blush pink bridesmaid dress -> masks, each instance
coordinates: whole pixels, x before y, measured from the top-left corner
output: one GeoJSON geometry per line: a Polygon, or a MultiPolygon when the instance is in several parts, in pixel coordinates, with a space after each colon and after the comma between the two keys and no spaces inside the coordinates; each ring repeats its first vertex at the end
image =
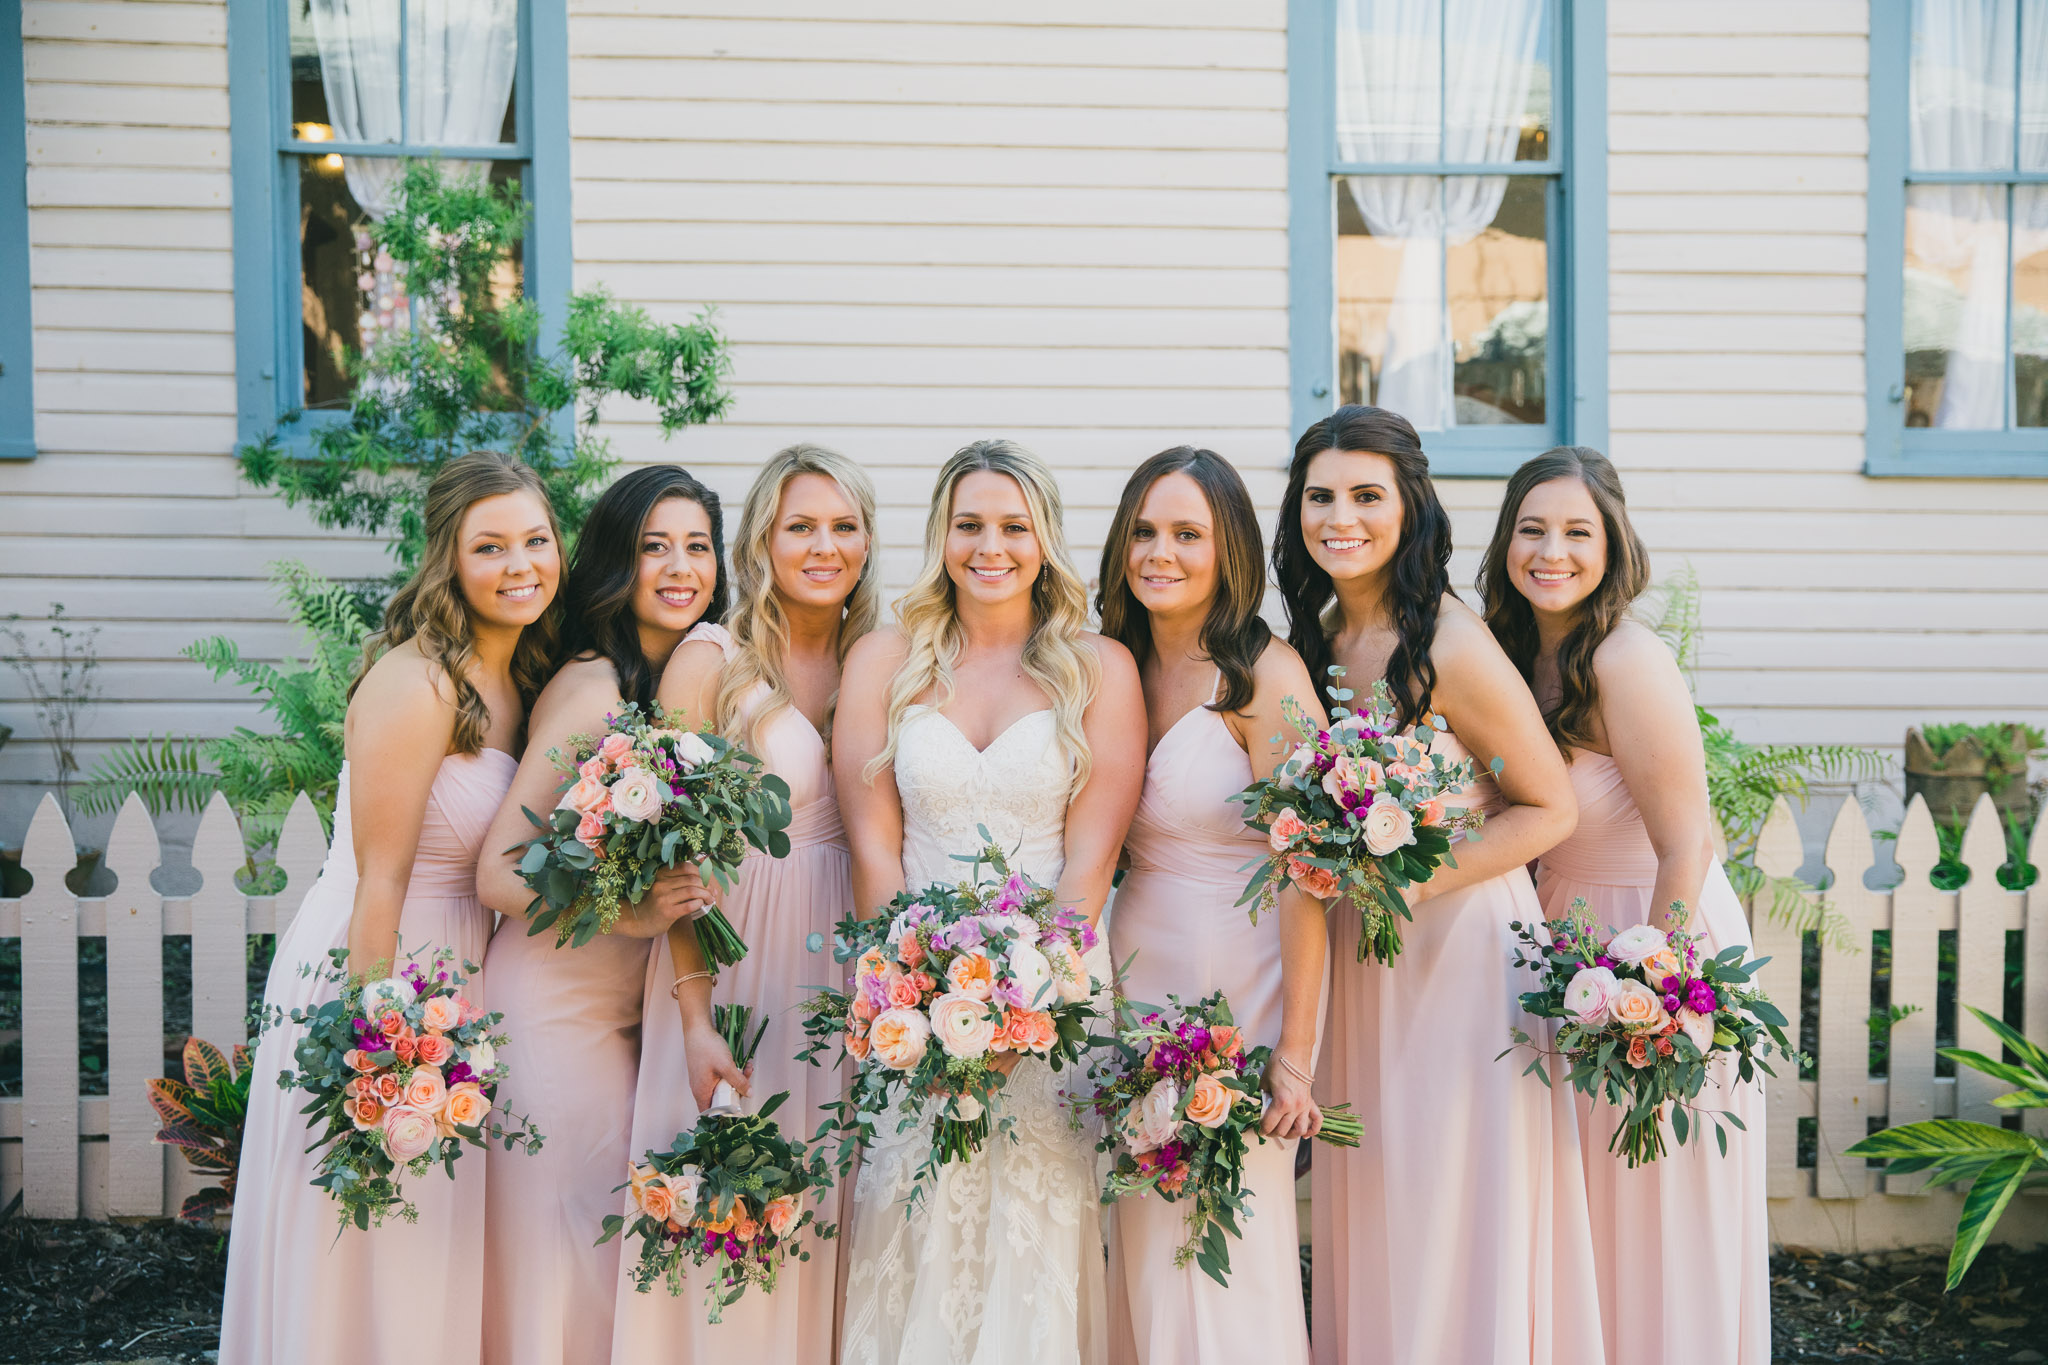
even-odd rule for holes
{"type": "MultiPolygon", "coordinates": [[[[1403,926],[1404,950],[1390,966],[1356,962],[1358,917],[1347,902],[1330,909],[1331,1007],[1318,1071],[1317,1098],[1326,1104],[1349,1100],[1364,1121],[1363,1141],[1353,1152],[1318,1144],[1313,1156],[1313,1340],[1316,1365],[1601,1365],[1604,1356],[1575,1108],[1568,1087],[1547,1088],[1512,1057],[1496,1060],[1516,1026],[1534,1035],[1542,1026],[1518,1007],[1533,974],[1513,967],[1512,921],[1528,922],[1542,914],[1526,870],[1516,870],[1425,902],[1403,926]]],[[[1466,804],[1499,810],[1502,801],[1490,777],[1482,777],[1466,804]]],[[[1432,746],[1455,761],[1467,752],[1446,732],[1432,746]]]]}
{"type": "MultiPolygon", "coordinates": [[[[1249,875],[1242,868],[1266,849],[1261,835],[1242,824],[1243,807],[1227,799],[1253,781],[1251,763],[1219,714],[1201,705],[1183,716],[1160,740],[1147,764],[1143,795],[1125,843],[1131,868],[1115,897],[1108,928],[1112,955],[1119,965],[1132,958],[1122,980],[1128,998],[1164,1008],[1170,992],[1189,1005],[1220,989],[1251,1045],[1277,1046],[1282,1030],[1283,996],[1278,916],[1267,912],[1255,927],[1237,900],[1249,875]]],[[[1295,1139],[1251,1144],[1245,1178],[1251,1197],[1242,1239],[1232,1243],[1228,1290],[1193,1265],[1177,1269],[1173,1252],[1186,1238],[1185,1205],[1149,1195],[1113,1205],[1109,1271],[1111,1360],[1118,1365],[1173,1362],[1177,1365],[1308,1365],[1309,1344],[1302,1297],[1294,1177],[1295,1139]]]]}
{"type": "MultiPolygon", "coordinates": [[[[1724,1158],[1709,1133],[1680,1146],[1667,1138],[1667,1156],[1633,1170],[1605,1147],[1621,1116],[1611,1107],[1579,1096],[1585,1170],[1608,1360],[1653,1365],[1769,1365],[1771,1350],[1763,1088],[1725,1074],[1710,1082],[1698,1100],[1702,1108],[1734,1112],[1748,1129],[1727,1125],[1728,1153],[1724,1158]]],[[[1658,859],[1614,758],[1580,748],[1573,751],[1570,774],[1581,812],[1575,834],[1541,858],[1536,886],[1546,916],[1562,916],[1582,897],[1596,922],[1615,931],[1650,921],[1658,859]]],[[[1717,858],[1710,869],[1688,927],[1704,934],[1710,952],[1751,943],[1744,912],[1717,858]]]]}
{"type": "MultiPolygon", "coordinates": [[[[785,1132],[808,1143],[825,1116],[821,1106],[839,1097],[843,1077],[840,1068],[794,1061],[805,1042],[800,1023],[801,1003],[840,974],[830,954],[834,925],[853,913],[849,855],[823,739],[801,711],[788,705],[767,719],[753,749],[791,788],[790,854],[781,860],[750,852],[722,908],[749,950],[743,962],[723,970],[713,989],[714,1004],[750,1005],[768,1026],[753,1066],[750,1104],[757,1105],[778,1092],[790,1093],[775,1115],[785,1132]],[[819,935],[820,951],[808,946],[819,935]]],[[[693,1273],[683,1295],[671,1296],[661,1282],[643,1295],[630,1279],[636,1253],[621,1255],[611,1353],[614,1365],[672,1365],[676,1362],[729,1360],[754,1365],[830,1365],[835,1345],[839,1240],[821,1241],[807,1228],[808,1261],[786,1260],[772,1296],[753,1289],[723,1311],[720,1325],[707,1323],[703,1280],[693,1273]]],[[[700,1117],[689,1087],[680,1009],[670,994],[676,975],[665,937],[655,940],[643,983],[645,1021],[629,1158],[665,1148],[700,1117]]],[[[819,1221],[843,1225],[836,1188],[819,1211],[819,1221]]],[[[731,638],[720,628],[700,626],[692,638],[711,638],[729,651],[731,638]]],[[[758,706],[770,689],[762,682],[748,707],[758,706]]],[[[624,1210],[628,1196],[620,1193],[608,1212],[624,1210]]],[[[612,1183],[625,1181],[623,1164],[612,1183]]]]}
{"type": "MultiPolygon", "coordinates": [[[[304,1031],[287,1023],[264,1034],[256,1050],[233,1217],[219,1359],[227,1365],[357,1365],[380,1360],[431,1360],[437,1365],[465,1365],[479,1360],[487,1161],[482,1150],[466,1149],[451,1180],[438,1171],[406,1182],[406,1194],[419,1210],[416,1224],[393,1218],[370,1230],[342,1229],[331,1197],[311,1184],[317,1165],[300,1093],[276,1086],[279,1073],[294,1068],[293,1052],[304,1031]],[[422,1285],[431,1286],[431,1303],[417,1311],[380,1311],[376,1305],[417,1303],[422,1285]]],[[[501,749],[445,758],[432,785],[400,920],[401,952],[426,957],[445,945],[470,964],[483,961],[493,916],[477,899],[475,873],[480,845],[516,770],[516,761],[501,749]]],[[[330,950],[346,946],[358,877],[350,816],[351,771],[344,762],[339,781],[333,839],[321,874],[279,942],[266,985],[264,1005],[306,1010],[336,998],[333,983],[301,974],[304,966],[328,967],[330,950]]],[[[487,998],[481,973],[470,976],[465,993],[480,1003],[487,998]]],[[[507,1059],[520,1066],[526,1058],[515,1024],[507,1059]]]]}

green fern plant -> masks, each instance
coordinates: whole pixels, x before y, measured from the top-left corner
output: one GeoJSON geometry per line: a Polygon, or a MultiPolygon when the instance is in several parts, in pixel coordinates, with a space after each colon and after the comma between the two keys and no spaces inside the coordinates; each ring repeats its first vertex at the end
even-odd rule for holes
{"type": "Polygon", "coordinates": [[[347,586],[328,581],[298,563],[276,565],[272,576],[289,617],[312,644],[308,659],[275,665],[244,657],[235,642],[219,636],[193,643],[183,654],[207,666],[217,679],[230,677],[259,698],[278,730],[266,734],[245,726],[214,740],[154,736],[116,750],[101,760],[81,787],[78,805],[89,814],[114,810],[133,791],[152,813],[201,810],[216,791],[223,793],[241,821],[245,843],[253,856],[275,844],[296,794],[306,793],[330,834],[343,751],[342,723],[348,686],[374,620],[366,601],[347,586]]]}
{"type": "Polygon", "coordinates": [[[209,1042],[189,1036],[183,1051],[184,1078],[151,1078],[146,1081],[150,1102],[162,1124],[155,1142],[179,1149],[190,1168],[202,1176],[220,1176],[220,1182],[188,1197],[181,1208],[179,1218],[202,1223],[231,1210],[252,1074],[250,1049],[238,1044],[229,1058],[209,1042]]]}
{"type": "MultiPolygon", "coordinates": [[[[1876,1133],[1846,1149],[1846,1156],[1888,1160],[1891,1175],[1928,1170],[1933,1185],[1968,1185],[1950,1258],[1945,1288],[1955,1290],[2014,1196],[2027,1186],[2048,1184],[2048,1144],[2022,1131],[1975,1122],[1945,1119],[1910,1123],[1876,1133]]],[[[2048,1108],[2048,1051],[2025,1038],[2017,1029],[1975,1007],[1967,1007],[2019,1061],[2017,1065],[1994,1060],[1973,1050],[1941,1048],[1938,1054],[2017,1088],[1991,1102],[2001,1109],[2048,1108]]]]}
{"type": "MultiPolygon", "coordinates": [[[[1841,745],[1756,745],[1743,740],[1713,714],[1695,705],[1705,753],[1710,805],[1729,851],[1724,870],[1738,895],[1762,905],[1771,917],[1802,932],[1816,932],[1833,945],[1849,949],[1845,924],[1815,887],[1795,877],[1768,874],[1754,864],[1757,844],[1772,807],[1779,796],[1805,803],[1813,781],[1871,781],[1883,778],[1887,761],[1876,751],[1841,745]]],[[[1689,565],[1657,589],[1645,602],[1640,618],[1670,646],[1691,686],[1696,686],[1701,625],[1700,588],[1696,574],[1689,565]]]]}

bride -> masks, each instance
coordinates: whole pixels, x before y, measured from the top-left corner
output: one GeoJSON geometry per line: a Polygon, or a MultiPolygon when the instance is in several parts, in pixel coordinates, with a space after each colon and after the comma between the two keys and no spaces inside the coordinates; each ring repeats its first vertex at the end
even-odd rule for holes
{"type": "MultiPolygon", "coordinates": [[[[835,724],[834,769],[851,850],[855,902],[868,916],[905,887],[960,880],[984,825],[1022,871],[1095,920],[1100,914],[1142,781],[1146,728],[1137,669],[1122,645],[1085,631],[1086,588],[1066,556],[1059,498],[1050,469],[1036,456],[1005,440],[967,445],[942,467],[927,521],[925,569],[897,609],[900,627],[867,635],[849,654],[835,724]]],[[[843,1316],[843,1365],[1098,1365],[1106,1356],[1104,1259],[1092,1132],[1075,1131],[1057,1098],[1067,1075],[1013,1055],[1000,1102],[1015,1121],[1014,1142],[995,1134],[975,1159],[942,1167],[934,1189],[913,1210],[905,1203],[929,1126],[898,1134],[890,1123],[866,1153],[848,1216],[850,1263],[843,1316]]],[[[1107,947],[1099,943],[1086,962],[1105,985],[1111,976],[1107,947]]]]}

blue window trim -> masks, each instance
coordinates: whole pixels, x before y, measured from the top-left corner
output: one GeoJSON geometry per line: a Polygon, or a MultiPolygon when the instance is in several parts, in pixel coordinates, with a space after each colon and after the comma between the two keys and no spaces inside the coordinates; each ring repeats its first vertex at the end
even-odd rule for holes
{"type": "Polygon", "coordinates": [[[0,0],[0,459],[25,460],[35,457],[33,328],[26,178],[25,81],[21,0],[0,0]]]}
{"type": "MultiPolygon", "coordinates": [[[[1555,89],[1565,159],[1552,203],[1559,206],[1553,243],[1553,322],[1556,333],[1547,350],[1555,368],[1552,393],[1569,393],[1555,425],[1559,441],[1605,448],[1608,440],[1608,385],[1606,0],[1557,0],[1562,31],[1560,73],[1555,89]]],[[[1331,0],[1289,0],[1288,57],[1289,78],[1290,414],[1296,434],[1335,406],[1334,205],[1329,178],[1352,169],[1336,158],[1334,107],[1334,6],[1331,0]]],[[[1449,440],[1433,432],[1429,438],[1432,472],[1449,477],[1501,477],[1550,443],[1547,433],[1512,427],[1461,429],[1449,440]]]]}
{"type": "MultiPolygon", "coordinates": [[[[1866,316],[1866,475],[1877,477],[1986,478],[2048,478],[2048,429],[1964,433],[1905,428],[1902,417],[1904,394],[1903,309],[1904,219],[1909,150],[1908,114],[1911,8],[1909,3],[1873,4],[1870,9],[1869,121],[1866,316]]],[[[1951,178],[1981,180],[1982,176],[1951,178]]]]}
{"type": "MultiPolygon", "coordinates": [[[[284,323],[298,318],[297,285],[296,184],[285,174],[283,140],[289,116],[290,72],[278,58],[285,50],[283,8],[266,0],[228,0],[236,339],[238,442],[246,445],[275,431],[287,445],[302,443],[315,425],[346,419],[345,412],[298,412],[298,341],[284,323]]],[[[522,0],[521,46],[516,80],[520,142],[515,157],[529,162],[520,179],[534,217],[525,245],[525,290],[542,311],[541,349],[549,353],[560,347],[572,272],[568,113],[567,0],[522,0]]],[[[557,422],[573,424],[574,412],[565,408],[557,422]]],[[[350,150],[345,144],[322,144],[323,151],[350,150]]],[[[497,146],[484,154],[505,157],[508,149],[497,146]]]]}

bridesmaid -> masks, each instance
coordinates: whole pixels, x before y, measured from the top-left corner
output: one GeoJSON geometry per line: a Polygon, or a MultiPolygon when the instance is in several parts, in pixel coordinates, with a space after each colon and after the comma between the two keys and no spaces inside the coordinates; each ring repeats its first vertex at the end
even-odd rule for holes
{"type": "MultiPolygon", "coordinates": [[[[424,509],[426,545],[418,572],[392,598],[350,691],[332,842],[325,866],[278,945],[263,997],[265,1008],[311,1009],[336,997],[334,984],[306,971],[329,966],[329,951],[346,945],[353,975],[384,976],[400,953],[427,958],[444,946],[472,964],[483,958],[493,918],[477,898],[475,865],[486,827],[511,779],[527,703],[539,689],[561,615],[556,599],[561,560],[554,516],[534,471],[507,456],[482,451],[451,461],[430,483],[424,509]]],[[[353,1365],[366,1360],[429,1359],[441,1365],[478,1361],[486,1162],[482,1152],[466,1152],[450,1181],[437,1172],[408,1184],[418,1223],[391,1218],[367,1231],[341,1228],[332,1199],[311,1183],[317,1162],[299,1094],[259,1082],[250,1095],[230,1245],[219,1359],[233,1365],[353,1365]],[[434,1277],[431,1312],[365,1310],[413,1300],[423,1267],[434,1277]]],[[[254,1074],[268,1079],[290,1069],[303,1029],[286,1024],[265,1032],[255,1052],[254,1074]]],[[[466,992],[476,999],[484,982],[473,975],[466,992]]]]}
{"type": "MultiPolygon", "coordinates": [[[[1593,449],[1560,446],[1524,464],[1510,480],[1479,578],[1487,624],[1536,693],[1553,738],[1566,757],[1581,816],[1574,835],[1542,856],[1536,887],[1546,915],[1558,918],[1583,897],[1597,922],[1616,930],[1648,922],[1671,928],[1667,906],[1682,901],[1713,952],[1750,942],[1743,910],[1713,851],[1703,751],[1692,698],[1672,654],[1654,634],[1624,615],[1649,582],[1648,553],[1630,524],[1621,483],[1610,461],[1593,449]]],[[[1601,1147],[1621,1116],[1581,1096],[1585,1167],[1607,1356],[1654,1365],[1769,1365],[1769,1282],[1762,1087],[1722,1076],[1701,1095],[1702,1108],[1735,1113],[1747,1130],[1728,1125],[1728,1156],[1711,1141],[1696,1140],[1635,1171],[1601,1147]]]]}
{"type": "Polygon", "coordinates": [[[1273,1100],[1245,1165],[1251,1213],[1233,1250],[1228,1292],[1194,1266],[1175,1268],[1173,1254],[1185,1237],[1184,1206],[1149,1197],[1115,1204],[1111,1245],[1112,1361],[1221,1364],[1255,1358],[1269,1365],[1308,1365],[1309,1343],[1302,1302],[1294,1179],[1295,1145],[1319,1130],[1320,1115],[1309,1093],[1327,973],[1323,906],[1290,886],[1256,927],[1238,904],[1246,864],[1265,850],[1230,797],[1283,762],[1298,736],[1283,741],[1282,699],[1292,695],[1320,720],[1315,690],[1298,656],[1261,621],[1264,549],[1252,501],[1237,471],[1213,451],[1181,446],[1146,460],[1127,483],[1103,553],[1098,606],[1105,635],[1128,646],[1139,665],[1148,718],[1149,751],[1143,793],[1125,844],[1130,866],[1111,915],[1111,948],[1129,998],[1164,1008],[1169,992],[1190,1004],[1220,989],[1250,1044],[1275,1049],[1264,1080],[1273,1100]]]}
{"type": "Polygon", "coordinates": [[[498,1102],[535,1120],[546,1141],[538,1156],[493,1147],[484,1264],[483,1359],[491,1365],[592,1365],[608,1361],[619,1258],[618,1239],[596,1246],[605,1215],[618,1212],[632,1119],[649,942],[708,899],[695,869],[665,871],[638,905],[624,905],[614,931],[578,948],[558,948],[553,930],[529,936],[526,914],[534,896],[516,874],[519,846],[536,832],[521,809],[553,809],[562,780],[548,754],[579,734],[596,734],[625,703],[652,704],[660,671],[691,627],[723,614],[722,529],[718,498],[679,466],[655,465],[632,471],[598,498],[580,535],[566,590],[562,663],[534,704],[527,750],[488,834],[477,880],[484,902],[504,917],[488,947],[489,1007],[502,1012],[521,1053],[498,1102]]]}
{"type": "MultiPolygon", "coordinates": [[[[807,1141],[823,1121],[822,1105],[840,1097],[841,1073],[792,1060],[804,1041],[797,1009],[834,971],[829,952],[808,949],[814,935],[829,945],[837,922],[853,914],[848,850],[835,799],[827,744],[846,651],[875,623],[879,608],[879,561],[871,541],[876,499],[867,474],[846,457],[814,445],[796,445],[770,458],[747,495],[734,547],[731,633],[702,625],[672,658],[661,679],[660,701],[693,726],[709,725],[757,755],[791,786],[790,856],[778,860],[751,853],[723,907],[749,950],[745,960],[714,978],[707,970],[692,927],[678,923],[654,947],[644,988],[645,1027],[630,1154],[635,1160],[695,1124],[720,1078],[758,1099],[786,1091],[791,1097],[776,1113],[786,1132],[807,1141]],[[712,1003],[751,1006],[768,1027],[751,1077],[741,1076],[712,1024],[712,1003]]],[[[673,1298],[659,1285],[643,1295],[632,1286],[633,1256],[623,1256],[611,1357],[620,1365],[723,1359],[826,1365],[833,1359],[838,1241],[813,1242],[808,1262],[786,1261],[772,1297],[753,1290],[723,1312],[721,1326],[707,1324],[701,1282],[673,1298]]],[[[822,1222],[841,1223],[836,1191],[818,1213],[822,1222]]]]}
{"type": "Polygon", "coordinates": [[[1448,592],[1451,532],[1415,431],[1402,416],[1377,408],[1345,405],[1304,432],[1292,458],[1272,563],[1289,614],[1291,643],[1320,684],[1334,663],[1362,699],[1376,678],[1389,683],[1404,727],[1441,714],[1436,752],[1504,763],[1497,779],[1483,775],[1467,799],[1489,812],[1482,839],[1460,844],[1456,863],[1409,893],[1404,952],[1388,967],[1356,962],[1357,915],[1345,904],[1330,913],[1331,1018],[1317,1083],[1326,1102],[1351,1101],[1366,1121],[1359,1150],[1314,1153],[1314,1353],[1318,1364],[1428,1361],[1494,1365],[1599,1365],[1602,1349],[1574,1107],[1568,1091],[1547,1089],[1498,1056],[1512,1027],[1539,1028],[1516,1004],[1527,974],[1513,968],[1511,923],[1541,914],[1524,864],[1571,833],[1577,813],[1564,767],[1531,696],[1479,617],[1448,592]]]}

